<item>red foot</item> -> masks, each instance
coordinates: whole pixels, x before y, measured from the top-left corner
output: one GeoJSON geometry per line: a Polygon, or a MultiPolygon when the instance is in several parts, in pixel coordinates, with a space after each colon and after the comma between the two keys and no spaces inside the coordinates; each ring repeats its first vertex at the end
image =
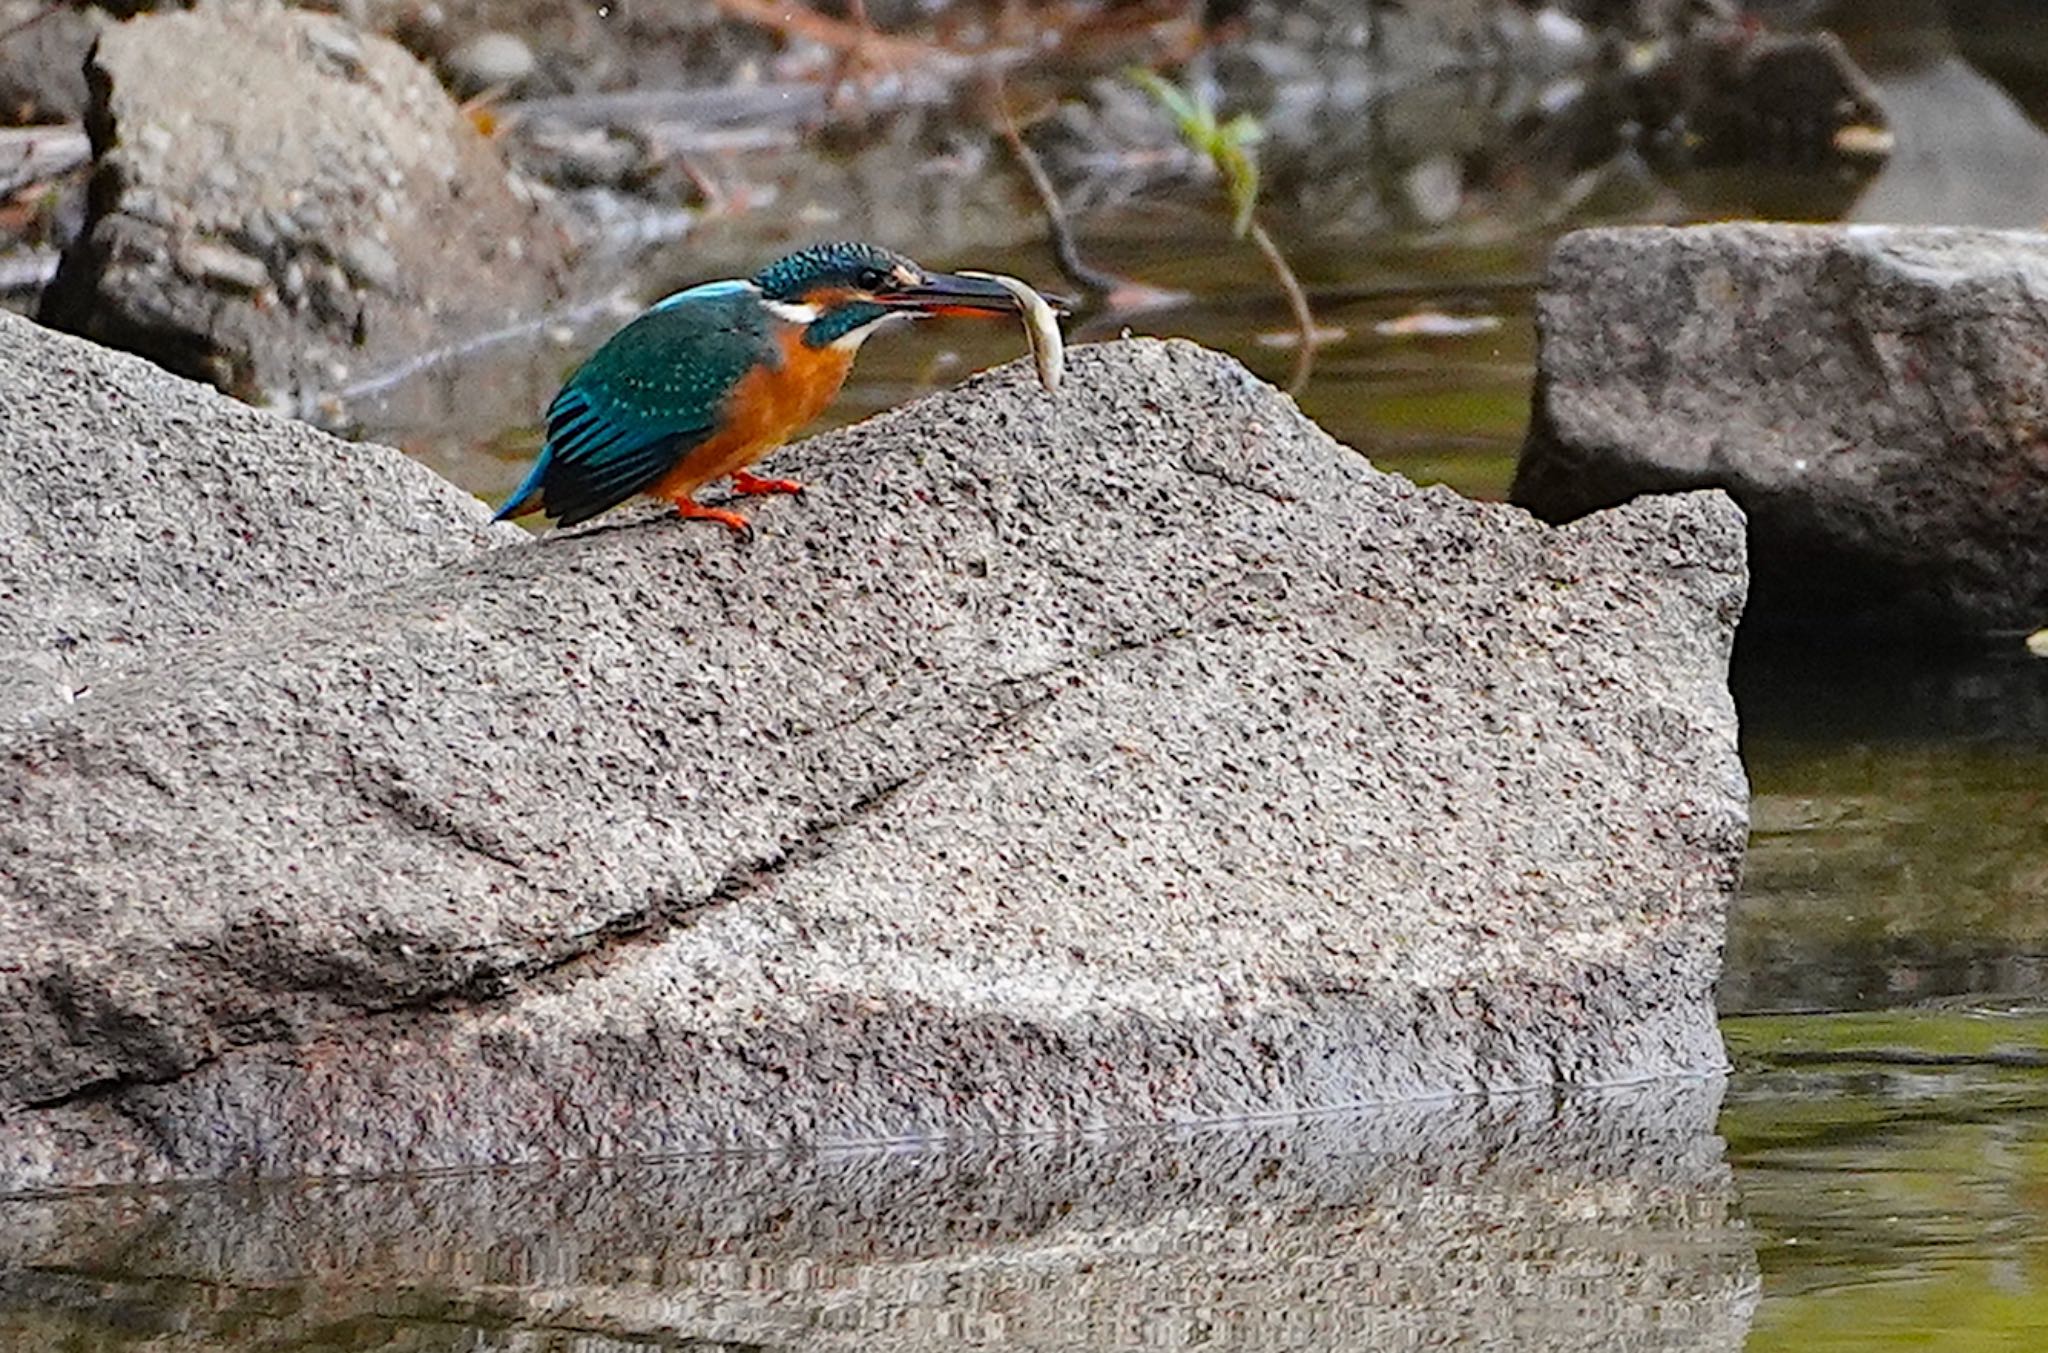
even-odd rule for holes
{"type": "Polygon", "coordinates": [[[674,501],[679,517],[694,519],[702,519],[715,521],[744,536],[752,534],[752,527],[746,518],[735,512],[703,506],[687,496],[674,501]]]}
{"type": "Polygon", "coordinates": [[[732,483],[736,492],[747,495],[792,494],[803,492],[804,484],[794,480],[761,478],[742,470],[732,475],[732,483]]]}

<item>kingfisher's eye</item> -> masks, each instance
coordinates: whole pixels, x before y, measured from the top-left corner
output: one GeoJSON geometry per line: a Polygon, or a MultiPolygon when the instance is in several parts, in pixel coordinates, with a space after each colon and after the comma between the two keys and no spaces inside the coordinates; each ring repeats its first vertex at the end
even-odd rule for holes
{"type": "Polygon", "coordinates": [[[866,268],[859,274],[857,281],[860,288],[871,293],[880,292],[892,281],[889,271],[879,268],[866,268]]]}

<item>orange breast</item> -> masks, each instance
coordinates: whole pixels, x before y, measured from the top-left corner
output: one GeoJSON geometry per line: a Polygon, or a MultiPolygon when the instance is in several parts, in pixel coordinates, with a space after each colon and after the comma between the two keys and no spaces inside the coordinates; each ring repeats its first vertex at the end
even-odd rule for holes
{"type": "Polygon", "coordinates": [[[675,501],[705,484],[745,468],[775,448],[821,413],[841,389],[852,362],[852,352],[810,347],[802,342],[802,329],[793,326],[777,337],[784,357],[780,366],[759,365],[740,381],[726,401],[724,427],[693,450],[647,492],[651,495],[675,501]]]}

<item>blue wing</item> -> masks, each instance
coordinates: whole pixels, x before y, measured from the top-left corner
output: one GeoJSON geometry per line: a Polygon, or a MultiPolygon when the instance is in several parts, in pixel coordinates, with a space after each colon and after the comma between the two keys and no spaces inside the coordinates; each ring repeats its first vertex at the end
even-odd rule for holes
{"type": "Polygon", "coordinates": [[[570,378],[548,409],[546,441],[529,474],[495,515],[498,521],[538,508],[565,527],[584,522],[651,487],[689,451],[717,431],[728,394],[753,365],[776,356],[765,313],[752,286],[736,283],[713,283],[676,294],[642,314],[602,345],[570,378]]]}
{"type": "Polygon", "coordinates": [[[602,395],[571,384],[559,394],[550,408],[546,443],[524,481],[495,515],[499,521],[538,507],[562,526],[572,526],[596,516],[652,486],[691,445],[708,435],[709,427],[685,428],[666,427],[614,406],[602,395]]]}

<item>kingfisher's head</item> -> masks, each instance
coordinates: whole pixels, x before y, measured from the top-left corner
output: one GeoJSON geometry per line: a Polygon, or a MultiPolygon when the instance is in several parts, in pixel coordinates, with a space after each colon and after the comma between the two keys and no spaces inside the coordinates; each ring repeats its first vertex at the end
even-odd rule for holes
{"type": "Polygon", "coordinates": [[[937,315],[1017,315],[1021,305],[1007,290],[992,282],[929,271],[900,254],[865,243],[839,242],[813,246],[776,260],[752,278],[765,303],[784,320],[805,325],[804,340],[811,347],[857,347],[865,338],[892,320],[937,315]]]}

